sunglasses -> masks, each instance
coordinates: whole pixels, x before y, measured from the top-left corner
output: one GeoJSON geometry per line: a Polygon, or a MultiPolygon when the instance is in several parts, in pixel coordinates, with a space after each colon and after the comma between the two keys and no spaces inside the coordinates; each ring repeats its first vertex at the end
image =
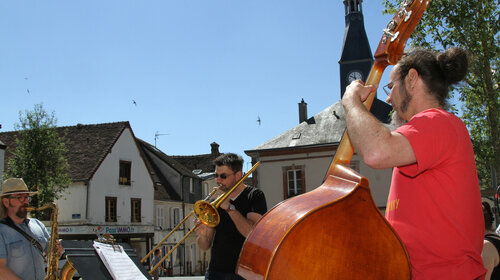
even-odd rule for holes
{"type": "Polygon", "coordinates": [[[215,173],[215,176],[216,178],[220,177],[221,179],[225,179],[229,176],[233,175],[236,173],[228,174],[224,174],[226,173],[219,174],[215,173]]]}
{"type": "Polygon", "coordinates": [[[16,199],[21,202],[25,202],[26,201],[31,202],[32,198],[29,196],[10,196],[7,198],[12,199],[16,199]]]}

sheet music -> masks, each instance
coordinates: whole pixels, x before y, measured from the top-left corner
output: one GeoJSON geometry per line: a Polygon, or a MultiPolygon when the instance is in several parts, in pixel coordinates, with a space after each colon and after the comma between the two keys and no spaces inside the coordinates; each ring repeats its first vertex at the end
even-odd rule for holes
{"type": "Polygon", "coordinates": [[[124,250],[122,246],[118,245],[113,245],[94,241],[93,245],[95,249],[98,254],[114,280],[126,280],[147,279],[138,268],[134,262],[130,258],[124,250]]]}

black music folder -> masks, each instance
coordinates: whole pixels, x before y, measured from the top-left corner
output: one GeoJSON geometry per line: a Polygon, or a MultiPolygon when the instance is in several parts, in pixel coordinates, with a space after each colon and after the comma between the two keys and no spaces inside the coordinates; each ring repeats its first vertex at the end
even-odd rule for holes
{"type": "MultiPolygon", "coordinates": [[[[79,276],[86,280],[113,280],[111,274],[94,247],[94,241],[61,240],[61,244],[65,251],[63,256],[63,260],[59,260],[61,265],[67,257],[73,264],[76,270],[75,276],[79,276]]],[[[116,245],[120,245],[146,279],[152,279],[152,278],[136,254],[135,250],[127,243],[116,243],[116,245]]]]}

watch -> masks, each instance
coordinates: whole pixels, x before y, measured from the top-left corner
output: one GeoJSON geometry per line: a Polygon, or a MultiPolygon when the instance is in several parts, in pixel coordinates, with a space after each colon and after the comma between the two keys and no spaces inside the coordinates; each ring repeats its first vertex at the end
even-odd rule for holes
{"type": "Polygon", "coordinates": [[[350,72],[347,77],[348,82],[350,83],[355,80],[359,80],[358,79],[362,80],[363,76],[362,73],[356,70],[351,72],[350,72]]]}
{"type": "Polygon", "coordinates": [[[235,211],[236,209],[234,205],[233,204],[229,204],[229,207],[224,211],[230,212],[231,211],[235,211]]]}

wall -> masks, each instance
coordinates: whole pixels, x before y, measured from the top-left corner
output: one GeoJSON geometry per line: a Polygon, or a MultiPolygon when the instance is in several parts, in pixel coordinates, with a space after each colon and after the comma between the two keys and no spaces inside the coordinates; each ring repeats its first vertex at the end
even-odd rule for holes
{"type": "Polygon", "coordinates": [[[130,224],[130,198],[141,198],[141,224],[146,225],[153,225],[154,197],[154,193],[153,182],[136,145],[133,137],[129,129],[126,128],[113,147],[111,151],[105,158],[101,165],[94,175],[89,184],[89,214],[88,218],[91,224],[105,224],[105,196],[117,197],[117,220],[116,224],[130,224]],[[120,160],[129,161],[132,163],[131,172],[131,186],[119,185],[118,181],[119,177],[119,164],[120,160]]]}
{"type": "Polygon", "coordinates": [[[56,205],[57,203],[59,209],[58,214],[58,221],[61,223],[69,224],[73,223],[77,224],[86,222],[86,216],[87,194],[87,187],[84,183],[80,182],[76,182],[71,184],[65,191],[62,195],[60,199],[56,200],[56,205]]]}
{"type": "MultiPolygon", "coordinates": [[[[321,185],[325,175],[333,157],[332,152],[328,151],[327,152],[307,153],[264,157],[260,158],[261,165],[258,169],[258,175],[259,188],[263,190],[266,196],[267,205],[269,209],[284,199],[283,194],[283,168],[287,166],[298,165],[304,166],[305,170],[305,175],[306,191],[310,191],[321,185]]],[[[364,176],[369,179],[373,197],[377,206],[382,208],[386,206],[392,171],[391,169],[375,170],[367,166],[355,155],[351,161],[359,161],[360,173],[364,176]]]]}

